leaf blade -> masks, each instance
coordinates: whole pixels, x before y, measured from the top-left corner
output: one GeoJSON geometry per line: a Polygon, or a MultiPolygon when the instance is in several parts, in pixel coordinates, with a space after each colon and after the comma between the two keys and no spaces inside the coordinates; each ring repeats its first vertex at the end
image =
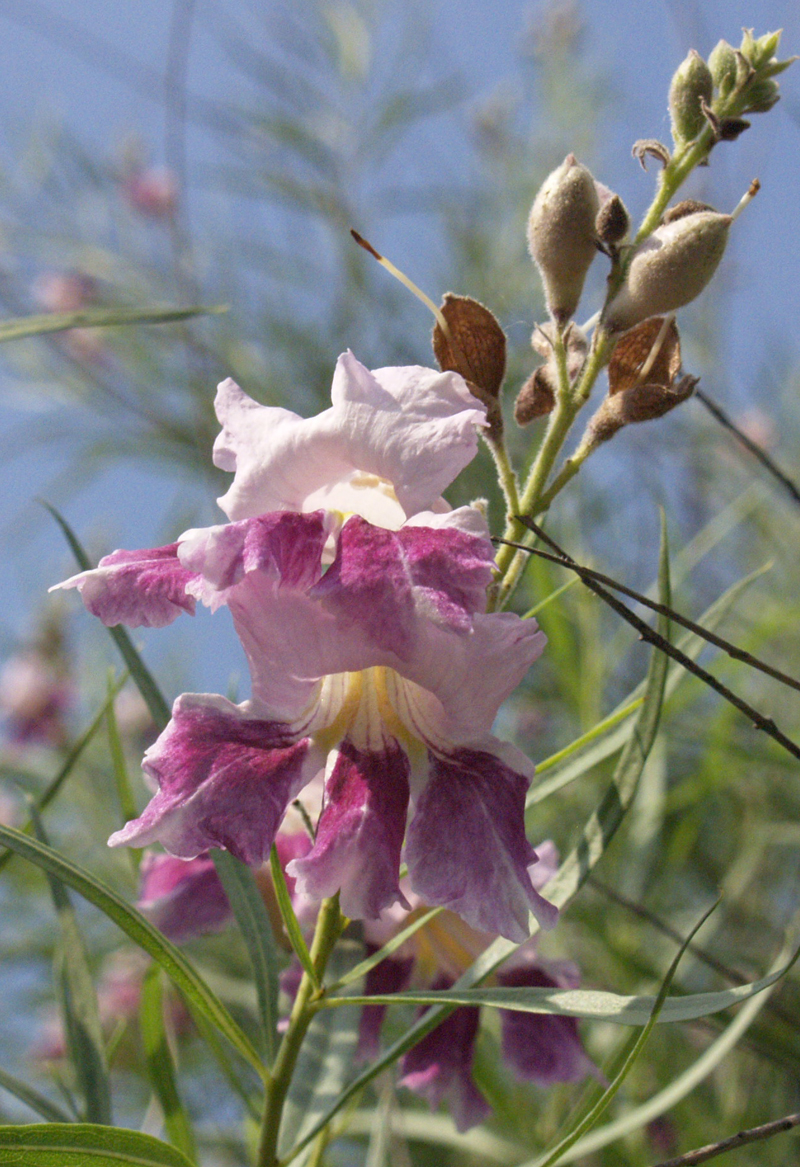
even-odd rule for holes
{"type": "Polygon", "coordinates": [[[210,853],[217,873],[222,883],[249,953],[255,983],[262,1034],[268,1062],[272,1065],[277,1049],[279,972],[275,940],[267,911],[251,870],[227,851],[215,850],[210,853]]]}
{"type": "Polygon", "coordinates": [[[103,912],[140,947],[156,960],[194,1008],[198,1009],[228,1040],[262,1078],[265,1070],[256,1050],[225,1007],[179,950],[148,920],[104,883],[77,865],[65,859],[56,851],[14,829],[0,824],[0,841],[37,866],[52,873],[103,912]]]}
{"type": "Polygon", "coordinates": [[[122,1167],[192,1167],[191,1161],[180,1152],[150,1135],[128,1129],[81,1123],[49,1123],[43,1124],[0,1126],[0,1164],[9,1167],[122,1167]]]}
{"type": "Polygon", "coordinates": [[[195,1141],[191,1123],[183,1104],[178,1090],[173,1059],[168,1043],[163,1013],[163,997],[160,967],[154,963],[148,970],[143,980],[139,1018],[146,1065],[151,1086],[162,1109],[165,1130],[171,1143],[193,1161],[197,1156],[195,1141]]]}
{"type": "Polygon", "coordinates": [[[197,306],[186,308],[94,309],[89,309],[68,313],[46,313],[13,318],[0,321],[0,343],[77,328],[127,326],[137,324],[160,324],[180,321],[203,315],[216,315],[227,310],[221,306],[204,307],[197,306]]]}

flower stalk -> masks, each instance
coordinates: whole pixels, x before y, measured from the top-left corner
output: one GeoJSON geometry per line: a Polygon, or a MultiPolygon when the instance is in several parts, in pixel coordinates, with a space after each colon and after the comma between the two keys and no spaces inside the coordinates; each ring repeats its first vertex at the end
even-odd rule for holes
{"type": "MultiPolygon", "coordinates": [[[[273,1067],[266,1080],[263,1117],[258,1149],[257,1167],[277,1167],[279,1162],[277,1149],[281,1118],[299,1053],[308,1028],[320,1006],[326,990],[317,987],[308,972],[304,972],[294,1003],[286,1030],[273,1067]]],[[[317,982],[321,985],[329,958],[348,921],[341,913],[338,894],[322,902],[310,951],[311,959],[317,982]]]]}

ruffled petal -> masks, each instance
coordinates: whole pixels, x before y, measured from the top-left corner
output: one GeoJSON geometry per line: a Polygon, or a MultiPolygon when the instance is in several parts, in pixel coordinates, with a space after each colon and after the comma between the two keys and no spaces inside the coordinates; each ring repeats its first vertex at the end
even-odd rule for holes
{"type": "MultiPolygon", "coordinates": [[[[399,1084],[426,1098],[434,1110],[445,1098],[457,1128],[462,1132],[486,1120],[491,1112],[491,1108],[475,1086],[471,1076],[475,1041],[479,1026],[479,1008],[462,1006],[457,1008],[442,1022],[405,1054],[401,1064],[402,1076],[399,1084]]],[[[441,976],[433,985],[433,989],[445,989],[451,987],[452,981],[441,976]]],[[[420,1017],[428,1010],[422,1009],[420,1017]]]]}
{"type": "Polygon", "coordinates": [[[136,905],[173,943],[180,943],[194,936],[219,930],[231,919],[232,913],[228,899],[211,859],[203,855],[191,860],[183,860],[171,855],[149,852],[143,856],[140,868],[140,894],[136,905]]]}
{"type": "Polygon", "coordinates": [[[452,744],[471,745],[488,734],[500,706],[519,683],[545,646],[546,638],[532,619],[524,620],[509,612],[473,616],[469,635],[456,635],[429,622],[422,624],[410,658],[394,665],[406,682],[397,696],[399,715],[417,735],[434,746],[445,750],[452,744]]]}
{"type": "Polygon", "coordinates": [[[258,572],[275,590],[279,587],[302,590],[311,586],[320,576],[323,549],[331,528],[331,522],[320,512],[304,515],[286,511],[264,514],[254,518],[208,528],[187,531],[179,538],[178,553],[181,562],[193,575],[188,591],[214,610],[229,602],[231,592],[248,573],[258,572]]]}
{"type": "Polygon", "coordinates": [[[376,918],[383,909],[398,901],[408,906],[399,888],[399,866],[409,795],[408,777],[409,765],[405,754],[393,740],[387,739],[380,750],[360,749],[347,739],[340,744],[326,787],[326,801],[318,826],[314,846],[308,855],[289,864],[287,870],[296,880],[296,892],[318,900],[339,892],[342,911],[351,918],[376,918]]]}
{"type": "Polygon", "coordinates": [[[477,426],[485,425],[485,411],[458,374],[438,372],[417,366],[369,372],[349,351],[339,358],[333,380],[332,408],[307,421],[286,410],[257,405],[230,379],[220,385],[216,401],[217,414],[223,428],[214,448],[215,465],[235,472],[235,480],[219,504],[232,520],[280,509],[307,511],[307,499],[321,490],[330,492],[326,505],[346,511],[352,503],[363,513],[357,496],[365,473],[378,478],[377,490],[386,496],[386,483],[399,502],[397,526],[403,517],[434,506],[442,491],[477,453],[477,426]],[[347,499],[337,500],[333,487],[343,486],[347,499]]]}
{"type": "Polygon", "coordinates": [[[247,706],[237,706],[223,698],[211,695],[184,694],[175,701],[171,722],[145,755],[144,770],[160,787],[140,817],[111,836],[109,844],[143,846],[158,841],[173,854],[189,859],[213,847],[223,847],[252,867],[266,860],[287,805],[318,769],[323,761],[308,739],[299,740],[288,725],[253,717],[247,706]]]}
{"type": "MultiPolygon", "coordinates": [[[[596,1068],[582,1047],[576,1019],[571,1017],[519,1012],[501,1009],[501,1016],[503,1056],[518,1077],[546,1086],[556,1082],[572,1082],[581,1080],[589,1073],[597,1073],[596,1068]]],[[[536,962],[500,970],[497,975],[500,984],[507,987],[575,988],[577,978],[571,974],[573,966],[565,966],[559,975],[559,966],[536,962]]]]}
{"type": "Polygon", "coordinates": [[[101,559],[97,568],[80,573],[55,586],[49,590],[77,588],[87,609],[107,626],[123,623],[131,627],[161,627],[173,622],[183,611],[193,616],[195,609],[195,598],[187,592],[187,587],[195,578],[195,574],[180,562],[177,555],[178,543],[162,547],[130,551],[117,550],[101,559]]]}
{"type": "Polygon", "coordinates": [[[531,909],[544,928],[554,926],[558,911],[534,889],[527,868],[537,858],[524,833],[524,802],[529,779],[510,768],[494,753],[459,747],[446,757],[431,755],[430,774],[419,798],[408,830],[405,853],[412,888],[428,904],[450,908],[477,929],[521,942],[529,936],[528,914],[531,909]]]}
{"type": "Polygon", "coordinates": [[[358,627],[371,644],[404,660],[412,655],[429,622],[461,633],[470,631],[473,614],[485,608],[485,593],[492,576],[493,548],[489,541],[450,527],[438,529],[411,525],[396,532],[372,526],[359,517],[353,517],[344,525],[339,538],[336,559],[320,582],[309,593],[344,626],[358,627]]]}

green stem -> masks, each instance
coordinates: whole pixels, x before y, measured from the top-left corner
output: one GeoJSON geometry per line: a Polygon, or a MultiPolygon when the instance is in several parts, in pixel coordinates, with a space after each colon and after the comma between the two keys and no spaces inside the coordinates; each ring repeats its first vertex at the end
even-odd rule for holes
{"type": "Polygon", "coordinates": [[[519,502],[518,483],[504,442],[501,436],[499,442],[486,438],[486,442],[492,454],[497,470],[499,483],[503,492],[506,505],[506,522],[510,522],[511,516],[519,512],[519,502]]]}
{"type": "MultiPolygon", "coordinates": [[[[310,1024],[319,1008],[326,989],[317,987],[308,972],[304,972],[275,1062],[265,1086],[264,1111],[256,1167],[278,1167],[277,1146],[282,1113],[302,1043],[310,1024]]],[[[340,911],[337,895],[322,902],[310,951],[311,959],[317,982],[321,985],[329,957],[346,923],[340,911]]]]}
{"type": "MultiPolygon", "coordinates": [[[[558,491],[552,488],[545,494],[547,483],[555,462],[577,414],[587,399],[598,376],[610,358],[614,342],[603,329],[597,329],[591,350],[579,380],[573,388],[569,384],[563,341],[559,335],[555,352],[559,374],[559,388],[555,410],[551,414],[548,428],[519,501],[518,514],[534,516],[543,509],[541,502],[546,495],[548,506],[558,491]]],[[[496,559],[499,581],[493,608],[501,609],[507,602],[517,584],[529,557],[525,553],[502,545],[496,559]]],[[[531,537],[527,528],[515,518],[507,524],[504,538],[513,542],[529,542],[531,537]]],[[[572,471],[559,483],[558,490],[575,474],[590,451],[586,451],[572,471]]]]}
{"type": "Polygon", "coordinates": [[[706,126],[695,140],[677,151],[662,172],[658,191],[640,226],[633,244],[638,245],[656,229],[670,200],[694,168],[706,159],[713,142],[713,134],[710,126],[706,126]]]}

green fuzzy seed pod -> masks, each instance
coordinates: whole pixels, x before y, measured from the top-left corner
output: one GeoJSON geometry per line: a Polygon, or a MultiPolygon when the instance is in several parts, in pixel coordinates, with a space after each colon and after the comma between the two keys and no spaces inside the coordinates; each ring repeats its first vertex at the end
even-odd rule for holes
{"type": "Polygon", "coordinates": [[[624,332],[652,316],[671,313],[695,299],[711,280],[724,252],[732,217],[713,211],[698,211],[661,226],[638,248],[632,259],[625,282],[607,309],[603,323],[610,332],[624,332]]]}
{"type": "Polygon", "coordinates": [[[563,324],[575,313],[588,269],[596,253],[595,238],[595,221],[599,208],[599,200],[592,174],[570,154],[561,165],[549,175],[538,192],[529,217],[527,233],[530,253],[539,270],[543,283],[548,311],[557,322],[563,324]]]}
{"type": "Polygon", "coordinates": [[[669,93],[669,106],[672,134],[676,146],[695,139],[704,127],[706,123],[701,106],[701,101],[711,104],[713,92],[713,79],[709,67],[695,50],[691,50],[673,76],[669,93]]]}
{"type": "Polygon", "coordinates": [[[708,64],[714,83],[717,87],[721,97],[725,98],[731,93],[736,83],[737,72],[736,53],[732,46],[723,39],[718,42],[709,57],[708,64]]]}

